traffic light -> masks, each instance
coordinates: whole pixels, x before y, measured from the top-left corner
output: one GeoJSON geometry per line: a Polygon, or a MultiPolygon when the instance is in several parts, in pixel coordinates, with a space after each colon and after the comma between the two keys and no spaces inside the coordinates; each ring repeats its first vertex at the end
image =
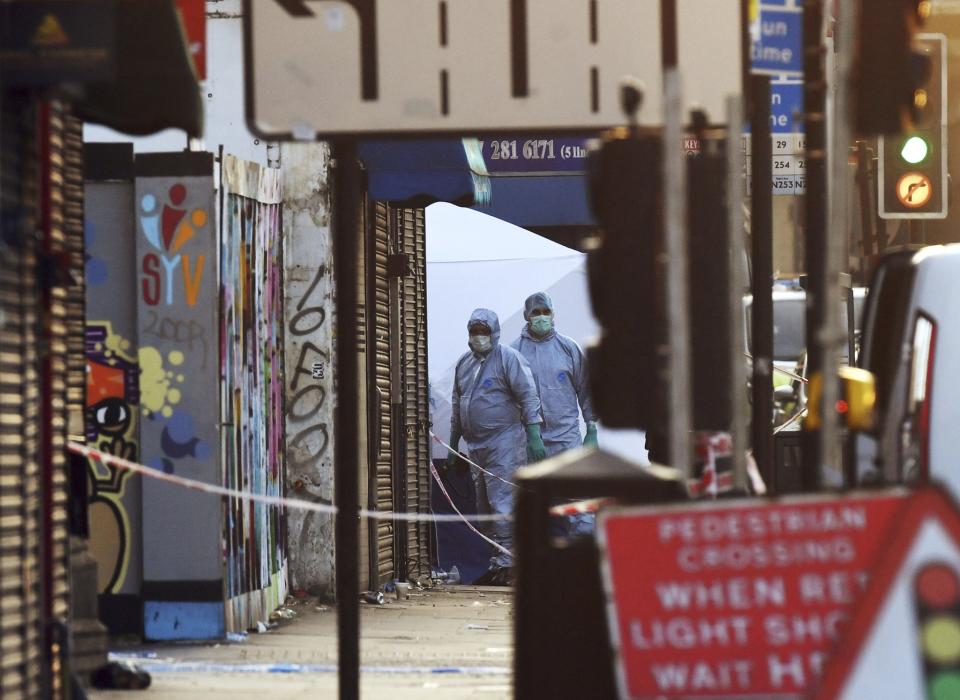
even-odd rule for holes
{"type": "Polygon", "coordinates": [[[924,680],[924,697],[928,700],[954,700],[960,696],[960,578],[955,567],[945,562],[933,562],[925,565],[918,571],[914,579],[914,597],[917,625],[917,637],[919,641],[924,680]]]}
{"type": "MultiPolygon", "coordinates": [[[[607,138],[590,156],[590,193],[593,210],[603,229],[600,241],[588,255],[589,286],[594,313],[603,331],[598,342],[588,350],[593,404],[605,424],[611,427],[632,427],[645,429],[653,442],[663,442],[668,433],[669,399],[669,340],[667,328],[663,212],[661,137],[654,135],[637,135],[624,131],[607,138]]],[[[688,294],[690,313],[691,379],[700,399],[693,404],[692,417],[694,430],[728,431],[731,419],[728,383],[732,352],[728,262],[730,241],[726,204],[726,157],[722,142],[687,160],[688,232],[688,294]]]]}
{"type": "Polygon", "coordinates": [[[612,427],[639,428],[661,433],[665,431],[667,386],[665,380],[667,346],[664,295],[660,258],[663,251],[662,198],[661,178],[662,146],[660,136],[641,134],[625,129],[608,133],[599,148],[591,151],[589,161],[591,207],[603,230],[588,257],[589,286],[593,310],[602,330],[599,340],[588,350],[592,400],[605,425],[612,427]]]}
{"type": "Polygon", "coordinates": [[[880,216],[887,219],[937,219],[946,217],[948,207],[947,192],[946,69],[946,36],[939,34],[917,34],[914,43],[917,52],[915,73],[919,76],[914,91],[912,123],[901,133],[880,136],[878,154],[880,163],[878,180],[880,216]]]}
{"type": "Polygon", "coordinates": [[[861,0],[858,15],[858,39],[854,86],[855,110],[855,130],[859,135],[888,134],[898,133],[911,123],[914,116],[916,87],[924,81],[924,60],[914,45],[915,34],[931,11],[931,0],[861,0]]]}

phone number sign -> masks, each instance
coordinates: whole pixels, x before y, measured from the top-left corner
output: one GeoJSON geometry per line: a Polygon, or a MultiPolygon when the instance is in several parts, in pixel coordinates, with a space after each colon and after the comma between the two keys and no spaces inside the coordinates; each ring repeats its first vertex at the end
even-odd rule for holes
{"type": "Polygon", "coordinates": [[[523,138],[506,137],[481,141],[484,160],[489,174],[511,175],[550,174],[548,173],[569,174],[585,172],[587,159],[587,142],[589,137],[523,138]]]}
{"type": "Polygon", "coordinates": [[[803,697],[817,679],[875,565],[890,526],[906,501],[900,492],[868,496],[786,500],[773,504],[742,502],[721,506],[622,509],[601,515],[599,533],[614,645],[618,653],[618,679],[621,698],[634,700],[658,698],[803,697]]]}

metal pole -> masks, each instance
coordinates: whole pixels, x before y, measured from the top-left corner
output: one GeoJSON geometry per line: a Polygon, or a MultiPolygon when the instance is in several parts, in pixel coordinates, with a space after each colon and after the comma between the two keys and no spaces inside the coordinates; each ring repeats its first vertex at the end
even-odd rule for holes
{"type": "Polygon", "coordinates": [[[861,227],[861,276],[862,278],[868,260],[878,253],[877,235],[874,229],[873,208],[873,202],[870,173],[870,154],[866,141],[860,139],[857,143],[857,177],[861,227]]]}
{"type": "Polygon", "coordinates": [[[751,349],[753,357],[752,384],[751,388],[753,413],[751,430],[754,458],[765,479],[776,493],[776,470],[773,461],[773,437],[772,433],[773,397],[772,372],[773,348],[773,315],[772,282],[773,274],[772,227],[772,149],[770,119],[771,89],[769,76],[752,76],[750,87],[751,135],[751,241],[753,274],[752,279],[752,338],[751,349]]]}
{"type": "Polygon", "coordinates": [[[685,164],[682,146],[683,130],[683,112],[680,80],[678,70],[674,67],[664,71],[665,104],[664,146],[666,250],[667,308],[669,329],[670,411],[670,461],[686,480],[691,476],[690,440],[691,418],[691,403],[690,380],[691,367],[686,210],[687,185],[685,164]]]}
{"type": "Polygon", "coordinates": [[[823,329],[817,335],[823,364],[822,423],[820,450],[823,472],[821,477],[826,485],[839,488],[845,483],[842,453],[840,420],[835,407],[841,395],[838,371],[845,334],[841,319],[841,275],[846,267],[849,247],[847,232],[849,228],[848,175],[848,152],[851,139],[850,100],[854,52],[853,48],[854,26],[856,19],[854,3],[841,3],[837,4],[839,15],[836,27],[838,47],[837,60],[837,86],[833,110],[829,188],[829,229],[834,235],[825,236],[824,276],[821,298],[826,301],[823,313],[823,329]]]}
{"type": "MultiPolygon", "coordinates": [[[[818,333],[823,324],[825,306],[823,264],[826,253],[827,193],[825,111],[824,55],[821,39],[822,34],[823,0],[808,0],[803,4],[804,86],[805,126],[807,141],[806,161],[807,165],[805,213],[805,266],[807,275],[806,318],[807,376],[823,371],[824,365],[818,333]]],[[[804,466],[801,482],[804,491],[819,491],[821,480],[820,467],[821,463],[819,434],[804,433],[804,466]]]]}
{"type": "Polygon", "coordinates": [[[691,373],[686,203],[687,191],[686,165],[682,146],[684,114],[681,85],[678,69],[678,34],[676,0],[661,0],[661,55],[664,85],[664,136],[663,141],[665,250],[666,300],[668,322],[668,359],[670,410],[670,461],[686,480],[690,479],[691,465],[690,451],[691,407],[690,377],[691,373]]]}
{"type": "Polygon", "coordinates": [[[745,454],[746,446],[746,420],[744,400],[745,370],[742,348],[745,333],[743,311],[743,291],[746,285],[744,277],[745,242],[743,228],[743,202],[742,97],[734,96],[727,99],[727,221],[729,236],[728,274],[732,348],[730,355],[731,360],[729,390],[731,405],[731,434],[733,446],[733,465],[734,487],[742,493],[747,487],[745,454]]]}
{"type": "Polygon", "coordinates": [[[334,270],[337,313],[335,348],[335,363],[339,386],[335,410],[335,501],[338,508],[335,520],[335,568],[337,608],[339,699],[344,700],[357,700],[359,696],[359,591],[358,544],[359,472],[358,407],[359,377],[357,323],[357,257],[358,215],[360,203],[359,170],[356,157],[356,143],[351,138],[333,142],[334,170],[334,270]]]}

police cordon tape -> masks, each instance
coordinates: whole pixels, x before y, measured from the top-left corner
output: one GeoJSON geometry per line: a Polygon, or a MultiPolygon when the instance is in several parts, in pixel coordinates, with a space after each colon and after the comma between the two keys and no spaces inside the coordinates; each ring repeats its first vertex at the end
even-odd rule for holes
{"type": "MultiPolygon", "coordinates": [[[[183,487],[192,490],[231,498],[333,515],[339,510],[335,505],[236,490],[168,473],[73,442],[68,442],[68,449],[75,453],[130,472],[183,487]]],[[[358,516],[373,519],[424,522],[463,522],[474,532],[498,548],[504,549],[476,529],[470,521],[485,522],[512,520],[512,514],[470,514],[468,518],[457,509],[434,466],[430,464],[431,473],[455,514],[445,514],[387,511],[373,511],[366,509],[358,509],[358,516]]],[[[581,501],[556,505],[550,508],[549,513],[555,516],[595,513],[604,505],[615,500],[608,498],[595,498],[581,501]]],[[[748,470],[756,488],[757,481],[762,488],[764,482],[748,459],[748,470]]],[[[699,479],[690,481],[690,494],[695,495],[703,492],[703,485],[699,479]]],[[[489,472],[470,460],[463,460],[483,472],[513,486],[517,486],[489,472]]],[[[729,475],[723,472],[718,479],[721,490],[725,487],[729,475]]],[[[436,441],[450,448],[431,432],[436,441]]]]}
{"type": "Polygon", "coordinates": [[[459,453],[459,451],[445,442],[430,430],[430,436],[438,443],[450,452],[457,453],[460,459],[469,465],[475,468],[481,472],[501,481],[506,484],[516,488],[516,484],[489,471],[470,459],[459,453]]]}
{"type": "MultiPolygon", "coordinates": [[[[73,452],[106,464],[111,464],[120,469],[196,491],[243,500],[333,515],[338,511],[337,506],[327,503],[315,503],[301,499],[292,499],[264,494],[257,494],[228,488],[164,472],[154,468],[111,455],[78,443],[68,442],[68,449],[73,452]]],[[[365,518],[425,522],[459,522],[465,519],[462,514],[435,514],[389,511],[373,511],[366,509],[358,509],[358,515],[365,518]]],[[[478,521],[494,521],[511,520],[513,516],[505,514],[471,514],[471,519],[478,521]]]]}
{"type": "MultiPolygon", "coordinates": [[[[715,477],[711,474],[706,473],[700,478],[693,478],[688,480],[688,491],[691,496],[698,497],[707,494],[715,482],[715,492],[727,492],[734,488],[733,475],[729,472],[721,472],[715,477]]],[[[550,507],[550,514],[555,516],[593,513],[597,512],[601,506],[611,500],[607,498],[598,498],[550,507]]],[[[485,469],[480,465],[461,454],[430,430],[431,438],[450,452],[456,452],[461,460],[470,466],[513,487],[518,488],[517,484],[507,480],[485,469]]],[[[749,451],[746,462],[747,474],[755,493],[763,496],[766,492],[765,484],[749,451]]],[[[791,419],[788,423],[795,421],[799,414],[791,419]]]]}
{"type": "MultiPolygon", "coordinates": [[[[188,489],[237,499],[333,515],[338,511],[334,504],[308,502],[302,499],[292,499],[264,494],[255,494],[228,488],[168,473],[97,450],[75,442],[68,442],[68,449],[75,453],[106,464],[112,464],[118,468],[150,478],[181,486],[188,489]]],[[[512,520],[512,516],[507,514],[472,514],[465,516],[455,506],[435,469],[431,464],[431,473],[438,483],[442,492],[449,502],[456,514],[436,514],[384,511],[358,510],[359,516],[368,518],[428,522],[464,522],[475,531],[469,521],[493,521],[512,520]]]]}

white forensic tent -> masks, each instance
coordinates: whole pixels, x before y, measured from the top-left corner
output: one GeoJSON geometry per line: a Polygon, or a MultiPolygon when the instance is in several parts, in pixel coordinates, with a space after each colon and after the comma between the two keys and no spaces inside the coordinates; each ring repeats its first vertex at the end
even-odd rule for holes
{"type": "MultiPolygon", "coordinates": [[[[445,442],[449,436],[451,394],[456,361],[467,349],[467,320],[476,307],[488,308],[497,313],[501,324],[501,343],[510,344],[518,337],[524,324],[523,303],[530,294],[539,291],[549,292],[556,306],[556,329],[586,347],[597,334],[598,328],[590,306],[584,254],[553,242],[534,233],[471,209],[440,203],[426,208],[428,340],[431,419],[434,432],[445,442]]],[[[643,432],[631,430],[614,430],[600,427],[600,447],[642,464],[647,464],[643,432]]],[[[446,457],[446,449],[433,442],[433,458],[446,457]]]]}

